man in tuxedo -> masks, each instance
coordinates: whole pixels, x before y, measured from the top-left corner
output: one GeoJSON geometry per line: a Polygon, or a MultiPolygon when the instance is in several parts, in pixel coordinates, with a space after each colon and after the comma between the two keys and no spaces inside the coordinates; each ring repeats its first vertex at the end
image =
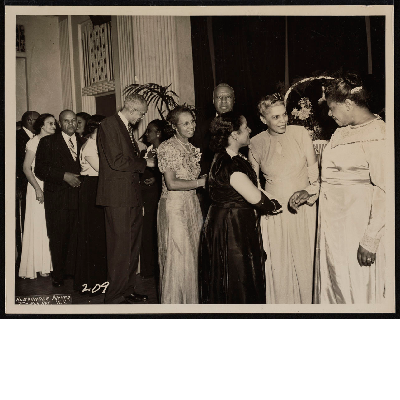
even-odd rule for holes
{"type": "Polygon", "coordinates": [[[74,274],[76,261],[78,203],[79,186],[81,182],[79,178],[80,170],[79,154],[81,145],[75,134],[77,125],[75,112],[69,110],[63,110],[59,117],[61,132],[46,136],[40,140],[36,155],[35,175],[44,182],[44,203],[48,236],[53,268],[52,276],[53,280],[53,286],[58,287],[62,285],[66,276],[74,274]]]}
{"type": "MultiPolygon", "coordinates": [[[[216,114],[205,120],[201,121],[197,121],[196,130],[192,144],[201,149],[202,157],[200,162],[201,168],[200,175],[208,174],[213,160],[214,154],[209,147],[211,136],[210,127],[212,120],[217,116],[232,111],[234,104],[235,97],[234,96],[234,91],[232,87],[225,83],[222,83],[214,88],[213,97],[213,103],[215,108],[216,114]]],[[[207,214],[210,202],[205,189],[202,188],[197,190],[203,216],[205,218],[207,214]]]]}
{"type": "Polygon", "coordinates": [[[22,249],[22,236],[24,227],[24,223],[26,206],[26,194],[28,181],[23,171],[23,166],[25,155],[25,150],[27,142],[34,136],[35,132],[33,126],[36,120],[39,116],[39,113],[35,111],[28,111],[23,114],[21,121],[22,127],[16,131],[16,202],[15,207],[16,229],[16,244],[18,256],[17,257],[16,264],[17,270],[19,267],[22,249]]]}
{"type": "Polygon", "coordinates": [[[135,290],[142,232],[143,219],[141,190],[139,178],[139,174],[144,172],[146,165],[154,168],[154,158],[140,158],[140,152],[133,131],[133,125],[137,124],[146,114],[148,107],[146,101],[142,96],[134,94],[126,97],[123,109],[118,113],[103,120],[100,126],[97,137],[99,156],[99,180],[97,196],[97,204],[103,206],[105,210],[107,250],[108,278],[109,285],[105,297],[105,303],[112,304],[147,302],[147,295],[138,294],[135,290]]]}

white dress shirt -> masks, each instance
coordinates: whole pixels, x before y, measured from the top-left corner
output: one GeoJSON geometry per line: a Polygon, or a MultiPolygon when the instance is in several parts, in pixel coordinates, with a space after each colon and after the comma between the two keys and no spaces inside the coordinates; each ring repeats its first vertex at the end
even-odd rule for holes
{"type": "Polygon", "coordinates": [[[31,131],[24,127],[22,127],[26,133],[29,137],[31,140],[34,136],[34,135],[31,131]]]}

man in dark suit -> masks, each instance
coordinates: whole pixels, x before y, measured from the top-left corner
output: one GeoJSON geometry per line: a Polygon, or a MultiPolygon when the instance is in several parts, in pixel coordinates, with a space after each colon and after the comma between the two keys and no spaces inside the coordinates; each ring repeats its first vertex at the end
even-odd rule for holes
{"type": "MultiPolygon", "coordinates": [[[[216,114],[205,120],[201,121],[197,121],[196,130],[192,144],[200,149],[202,156],[200,163],[201,169],[200,175],[209,173],[214,154],[209,147],[211,136],[210,127],[212,120],[217,116],[233,110],[235,97],[234,96],[234,91],[232,87],[225,83],[222,83],[214,88],[213,97],[213,102],[216,112],[216,114]]],[[[210,202],[210,200],[205,189],[202,188],[197,190],[203,216],[205,218],[207,214],[210,202]]]]}
{"type": "Polygon", "coordinates": [[[53,280],[53,286],[58,287],[62,285],[66,275],[73,275],[75,271],[77,235],[78,200],[80,181],[79,177],[80,171],[79,155],[81,144],[77,139],[75,133],[77,124],[75,112],[69,110],[63,110],[58,118],[62,132],[47,136],[40,140],[37,150],[35,172],[36,176],[44,182],[44,201],[47,229],[53,268],[52,276],[53,280]]]}
{"type": "Polygon", "coordinates": [[[234,96],[234,89],[224,82],[214,88],[213,97],[213,102],[216,113],[207,119],[201,121],[197,121],[195,133],[192,142],[192,144],[199,148],[202,154],[201,165],[201,174],[208,174],[213,159],[214,153],[209,149],[209,145],[211,137],[210,127],[212,120],[217,116],[233,110],[235,97],[234,96]]]}
{"type": "Polygon", "coordinates": [[[22,127],[16,131],[16,203],[15,207],[16,229],[16,240],[17,254],[16,267],[19,268],[22,249],[22,236],[24,227],[24,223],[26,206],[26,194],[28,181],[23,171],[23,166],[25,155],[25,150],[27,142],[33,137],[35,132],[33,126],[36,120],[39,116],[39,113],[35,111],[28,111],[23,114],[21,121],[22,127]]]}
{"type": "Polygon", "coordinates": [[[105,210],[107,248],[108,280],[109,284],[105,297],[105,303],[111,304],[147,302],[147,296],[135,292],[138,264],[141,242],[143,218],[141,190],[139,178],[139,174],[144,172],[146,165],[154,168],[154,158],[145,159],[140,157],[140,152],[133,133],[133,125],[137,124],[147,112],[148,107],[144,98],[139,95],[129,95],[125,100],[123,109],[118,113],[103,120],[101,124],[97,135],[99,156],[99,180],[97,196],[97,204],[103,206],[105,210]]]}

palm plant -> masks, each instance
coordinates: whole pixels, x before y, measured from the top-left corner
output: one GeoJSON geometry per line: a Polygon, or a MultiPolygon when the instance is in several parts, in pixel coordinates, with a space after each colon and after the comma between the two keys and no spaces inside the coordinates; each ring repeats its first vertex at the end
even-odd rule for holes
{"type": "Polygon", "coordinates": [[[154,83],[148,83],[144,84],[133,84],[126,86],[122,93],[126,96],[132,94],[139,94],[143,96],[147,102],[149,104],[153,103],[157,109],[162,119],[165,120],[163,106],[167,109],[167,113],[174,109],[178,104],[176,100],[180,97],[174,92],[170,88],[171,84],[164,86],[154,83]]]}

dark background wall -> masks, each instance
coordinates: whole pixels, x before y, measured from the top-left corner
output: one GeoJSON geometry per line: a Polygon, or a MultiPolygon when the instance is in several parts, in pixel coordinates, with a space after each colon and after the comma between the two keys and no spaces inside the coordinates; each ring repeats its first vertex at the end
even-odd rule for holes
{"type": "Polygon", "coordinates": [[[191,17],[192,41],[196,106],[198,110],[198,118],[210,117],[215,111],[212,105],[212,92],[215,84],[226,82],[235,89],[235,108],[243,112],[255,134],[264,129],[257,115],[256,104],[262,96],[279,91],[285,92],[285,51],[286,29],[288,41],[288,61],[289,85],[300,78],[320,73],[332,74],[338,71],[351,71],[360,74],[374,95],[371,105],[372,111],[379,112],[384,108],[385,38],[385,16],[370,16],[372,59],[372,74],[368,74],[368,55],[366,21],[364,16],[328,17],[286,17],[251,16],[219,17],[191,17]],[[213,75],[213,66],[215,73],[215,83],[213,75]]]}

